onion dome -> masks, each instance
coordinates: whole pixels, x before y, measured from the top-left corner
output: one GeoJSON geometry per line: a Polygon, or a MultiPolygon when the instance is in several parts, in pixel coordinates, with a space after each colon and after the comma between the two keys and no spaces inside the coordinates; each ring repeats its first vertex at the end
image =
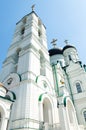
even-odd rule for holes
{"type": "Polygon", "coordinates": [[[49,50],[49,55],[51,56],[61,54],[63,54],[62,49],[58,48],[54,48],[49,50]]]}
{"type": "Polygon", "coordinates": [[[64,53],[64,50],[71,48],[77,49],[73,46],[71,45],[66,45],[65,47],[64,45],[63,51],[64,53]]]}

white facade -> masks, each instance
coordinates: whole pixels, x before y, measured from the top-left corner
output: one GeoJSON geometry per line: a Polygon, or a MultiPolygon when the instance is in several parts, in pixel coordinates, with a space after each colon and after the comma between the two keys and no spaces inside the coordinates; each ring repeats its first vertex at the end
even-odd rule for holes
{"type": "Polygon", "coordinates": [[[0,76],[0,82],[3,83],[0,88],[0,124],[1,130],[86,130],[86,92],[85,79],[86,77],[85,66],[83,67],[80,62],[78,57],[76,48],[67,44],[63,49],[55,48],[48,51],[47,46],[46,29],[41,20],[33,10],[31,13],[25,16],[16,24],[16,28],[15,30],[13,39],[8,51],[7,56],[3,64],[2,70],[0,76]]]}

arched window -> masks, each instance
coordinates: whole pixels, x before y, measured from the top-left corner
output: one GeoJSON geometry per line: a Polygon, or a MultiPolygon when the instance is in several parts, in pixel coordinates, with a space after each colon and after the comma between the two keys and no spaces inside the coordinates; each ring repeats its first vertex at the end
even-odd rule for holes
{"type": "Polygon", "coordinates": [[[38,36],[40,37],[42,34],[40,30],[38,30],[38,36]]]}
{"type": "Polygon", "coordinates": [[[84,119],[86,123],[86,109],[83,113],[84,119]]]}
{"type": "Polygon", "coordinates": [[[72,61],[71,55],[68,55],[70,61],[71,59],[72,61]]]}
{"type": "Polygon", "coordinates": [[[18,64],[19,58],[19,54],[21,50],[21,48],[19,48],[16,50],[15,57],[15,72],[17,72],[18,64]]]}
{"type": "Polygon", "coordinates": [[[78,81],[76,84],[76,86],[77,92],[80,93],[82,92],[81,85],[78,81]]]}
{"type": "Polygon", "coordinates": [[[21,30],[21,35],[23,35],[25,31],[25,27],[24,26],[21,30]]]}
{"type": "Polygon", "coordinates": [[[45,59],[43,54],[40,50],[39,54],[40,52],[40,74],[42,75],[46,75],[45,68],[45,59]]]}
{"type": "Polygon", "coordinates": [[[19,57],[19,54],[21,50],[21,48],[18,48],[16,52],[18,57],[19,57]]]}

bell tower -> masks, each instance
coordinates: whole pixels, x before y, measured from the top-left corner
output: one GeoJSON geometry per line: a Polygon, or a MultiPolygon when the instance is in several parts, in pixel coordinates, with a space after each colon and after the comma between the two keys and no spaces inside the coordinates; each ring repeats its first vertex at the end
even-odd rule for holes
{"type": "Polygon", "coordinates": [[[46,28],[39,17],[37,15],[32,8],[32,12],[23,17],[20,21],[16,23],[16,27],[13,38],[12,43],[9,48],[7,56],[3,64],[3,68],[2,73],[4,73],[2,77],[1,76],[1,81],[8,75],[11,73],[17,73],[21,75],[22,79],[25,79],[31,76],[31,74],[34,78],[34,76],[42,74],[45,75],[45,74],[47,70],[46,65],[49,61],[49,58],[47,50],[47,45],[46,32],[46,28]],[[29,75],[28,73],[29,71],[29,75]]]}
{"type": "MultiPolygon", "coordinates": [[[[9,121],[8,130],[21,129],[25,128],[29,130],[34,129],[38,129],[39,127],[39,121],[43,121],[43,117],[40,119],[39,106],[39,96],[47,91],[51,92],[52,93],[50,90],[54,89],[53,84],[52,68],[51,68],[49,60],[49,56],[47,48],[46,28],[39,17],[38,16],[35,12],[33,8],[32,7],[32,12],[23,17],[20,21],[16,23],[16,27],[12,41],[12,42],[8,50],[7,56],[3,64],[2,72],[0,76],[0,80],[4,85],[7,88],[11,91],[15,92],[16,96],[16,100],[12,108],[11,116],[9,121]],[[38,86],[38,81],[40,81],[40,82],[38,86]]],[[[51,107],[50,101],[48,107],[48,104],[46,110],[50,105],[51,107]]],[[[46,98],[45,102],[46,104],[46,100],[48,101],[46,98]]]]}

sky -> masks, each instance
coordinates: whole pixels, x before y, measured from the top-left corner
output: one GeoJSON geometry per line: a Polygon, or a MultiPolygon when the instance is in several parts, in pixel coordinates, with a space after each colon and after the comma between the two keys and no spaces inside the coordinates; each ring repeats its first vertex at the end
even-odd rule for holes
{"type": "Polygon", "coordinates": [[[46,27],[47,37],[48,45],[48,49],[52,48],[51,42],[53,38],[58,39],[57,43],[57,47],[61,47],[65,46],[65,45],[64,41],[67,40],[69,41],[69,44],[74,45],[77,49],[80,59],[84,65],[85,64],[86,64],[86,22],[86,0],[1,0],[0,3],[0,69],[1,71],[2,63],[5,60],[8,49],[11,43],[16,25],[16,24],[22,17],[31,12],[31,7],[34,3],[35,5],[35,11],[37,14],[39,16],[46,27]]]}

